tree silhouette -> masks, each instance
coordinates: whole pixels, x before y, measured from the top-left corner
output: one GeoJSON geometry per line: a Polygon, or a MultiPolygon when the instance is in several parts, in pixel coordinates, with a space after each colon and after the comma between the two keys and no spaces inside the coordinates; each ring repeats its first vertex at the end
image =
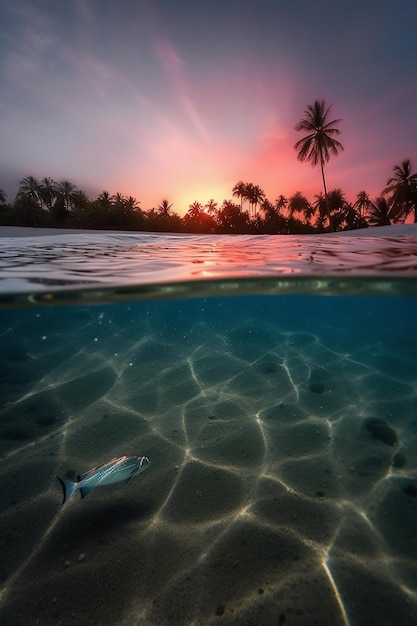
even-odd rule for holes
{"type": "Polygon", "coordinates": [[[281,194],[278,197],[275,201],[275,205],[276,209],[280,214],[284,208],[287,206],[288,202],[287,198],[281,194]]]}
{"type": "Polygon", "coordinates": [[[368,195],[365,191],[361,191],[357,194],[357,198],[353,206],[358,212],[361,219],[368,211],[372,203],[368,195]]]}
{"type": "Polygon", "coordinates": [[[77,191],[76,186],[68,180],[63,180],[56,184],[56,190],[57,196],[61,198],[64,205],[65,211],[69,211],[73,208],[74,198],[77,191]]]}
{"type": "Polygon", "coordinates": [[[248,232],[249,217],[247,212],[242,212],[240,206],[236,204],[231,200],[224,200],[218,213],[217,223],[219,232],[226,233],[243,233],[248,232]]]}
{"type": "MultiPolygon", "coordinates": [[[[142,230],[162,232],[233,233],[292,234],[361,228],[395,223],[405,220],[412,211],[417,212],[417,173],[412,173],[411,162],[407,159],[393,168],[393,173],[381,195],[372,202],[365,190],[359,191],[353,205],[349,203],[341,189],[327,190],[324,179],[325,193],[317,194],[312,204],[299,190],[288,198],[280,194],[273,205],[266,197],[260,186],[240,181],[233,188],[233,195],[240,198],[240,206],[232,200],[224,200],[220,208],[212,198],[204,206],[197,200],[190,205],[187,214],[182,218],[172,211],[172,204],[165,198],[157,207],[147,211],[142,210],[136,198],[118,192],[112,195],[107,191],[102,191],[95,200],[90,199],[72,183],[66,180],[57,183],[50,178],[44,178],[40,181],[32,175],[22,179],[14,202],[6,205],[6,194],[0,188],[0,206],[6,207],[1,212],[1,223],[23,226],[56,226],[84,228],[109,228],[121,230],[142,230]],[[250,204],[249,212],[241,209],[245,200],[250,204]]],[[[330,107],[325,110],[324,102],[317,103],[322,111],[325,131],[329,132],[330,125],[340,121],[326,122],[330,107]]],[[[326,161],[325,154],[321,159],[318,147],[316,151],[317,163],[323,165],[326,161]]],[[[314,133],[300,141],[312,141],[314,133]]],[[[336,141],[336,151],[340,149],[340,144],[336,141]]],[[[327,156],[333,151],[328,146],[327,156]]],[[[310,107],[312,116],[316,110],[310,107]]]]}
{"type": "Polygon", "coordinates": [[[133,212],[134,211],[142,213],[142,211],[140,207],[140,201],[136,199],[136,198],[132,196],[129,196],[124,199],[125,206],[129,209],[128,210],[133,212]]]}
{"type": "Polygon", "coordinates": [[[185,227],[188,231],[200,233],[207,233],[215,231],[216,223],[214,219],[205,212],[204,212],[202,204],[196,201],[189,205],[189,209],[182,221],[185,227]]]}
{"type": "Polygon", "coordinates": [[[257,185],[251,183],[247,183],[246,186],[245,196],[248,200],[250,204],[252,217],[254,218],[256,214],[258,204],[265,200],[265,194],[263,190],[257,185]]]}
{"type": "Polygon", "coordinates": [[[206,204],[205,207],[207,214],[211,216],[211,217],[215,217],[217,214],[217,202],[214,201],[214,199],[210,199],[206,204]]]}
{"type": "Polygon", "coordinates": [[[289,217],[293,217],[295,212],[299,214],[303,214],[306,219],[311,219],[312,215],[314,215],[315,211],[311,206],[309,202],[305,196],[299,191],[295,192],[288,200],[289,217]]]}
{"type": "Polygon", "coordinates": [[[243,200],[248,198],[246,193],[247,189],[247,183],[242,182],[244,181],[238,181],[240,182],[236,183],[232,190],[232,196],[240,198],[240,207],[242,211],[243,209],[243,200]]]}
{"type": "Polygon", "coordinates": [[[383,195],[392,194],[388,201],[388,203],[397,221],[403,217],[407,217],[410,213],[414,211],[414,222],[417,223],[417,173],[411,174],[411,163],[408,158],[399,165],[394,166],[393,171],[395,176],[388,178],[387,185],[383,191],[383,195]]]}
{"type": "Polygon", "coordinates": [[[194,201],[193,203],[189,205],[189,209],[187,213],[187,216],[192,220],[196,219],[199,217],[203,210],[203,208],[202,204],[197,201],[194,201]]]}
{"type": "Polygon", "coordinates": [[[51,212],[52,208],[57,196],[57,187],[56,182],[50,178],[46,177],[42,179],[39,187],[38,194],[40,199],[47,209],[51,212]]]}
{"type": "Polygon", "coordinates": [[[370,207],[368,209],[368,221],[371,226],[377,226],[390,225],[392,222],[392,215],[391,210],[387,201],[384,197],[379,197],[375,199],[375,203],[371,203],[370,207]]]}
{"type": "Polygon", "coordinates": [[[78,190],[74,196],[74,204],[71,212],[67,217],[67,226],[75,228],[95,228],[100,225],[97,221],[97,212],[95,203],[89,200],[85,192],[78,190]]]}
{"type": "Polygon", "coordinates": [[[331,153],[336,156],[340,150],[343,150],[343,145],[333,137],[340,134],[340,130],[334,126],[342,120],[338,119],[328,121],[331,105],[327,108],[324,100],[320,101],[316,100],[313,105],[309,105],[305,112],[305,117],[300,120],[295,127],[295,131],[305,131],[309,134],[296,142],[294,147],[297,152],[297,157],[301,162],[310,161],[313,167],[320,163],[323,185],[325,202],[328,214],[329,224],[330,231],[332,229],[326,182],[325,178],[324,169],[325,163],[329,161],[331,153]]]}
{"type": "Polygon", "coordinates": [[[156,208],[157,213],[161,216],[165,217],[169,217],[171,208],[172,208],[173,204],[168,201],[167,199],[163,199],[159,205],[156,208]]]}
{"type": "Polygon", "coordinates": [[[18,193],[22,194],[32,199],[39,200],[39,196],[41,185],[38,180],[38,179],[32,176],[27,177],[22,179],[19,184],[19,189],[18,193]]]}

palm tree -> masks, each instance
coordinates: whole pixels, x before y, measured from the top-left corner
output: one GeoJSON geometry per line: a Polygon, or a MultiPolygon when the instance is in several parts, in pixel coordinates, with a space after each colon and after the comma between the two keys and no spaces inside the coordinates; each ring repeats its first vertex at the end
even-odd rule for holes
{"type": "Polygon", "coordinates": [[[55,198],[56,200],[57,192],[56,183],[50,178],[46,177],[42,179],[40,184],[39,195],[41,200],[49,211],[51,211],[55,198]]]}
{"type": "Polygon", "coordinates": [[[141,212],[140,203],[136,198],[132,196],[129,196],[123,199],[126,207],[129,212],[133,212],[136,211],[141,212]]]}
{"type": "Polygon", "coordinates": [[[69,211],[73,208],[74,204],[74,200],[76,196],[77,190],[74,184],[67,180],[63,180],[56,184],[56,192],[58,197],[62,199],[64,205],[65,211],[69,211]]]}
{"type": "Polygon", "coordinates": [[[375,202],[371,204],[368,210],[368,221],[371,226],[377,226],[390,225],[392,222],[392,213],[388,203],[386,199],[382,197],[377,197],[375,202]]]}
{"type": "Polygon", "coordinates": [[[275,201],[276,205],[275,203],[276,210],[280,213],[287,205],[288,201],[286,197],[281,194],[280,194],[276,200],[275,201]]]}
{"type": "Polygon", "coordinates": [[[236,183],[232,190],[232,195],[236,197],[240,198],[241,207],[241,211],[243,208],[243,200],[247,198],[246,192],[247,190],[247,183],[242,182],[244,181],[238,181],[240,182],[236,183]]]}
{"type": "Polygon", "coordinates": [[[243,192],[243,197],[249,201],[250,205],[250,213],[252,213],[252,219],[256,213],[257,205],[265,200],[265,192],[261,189],[259,185],[255,185],[252,183],[245,183],[245,189],[243,192]]]}
{"type": "Polygon", "coordinates": [[[107,207],[111,206],[112,202],[112,198],[110,194],[107,190],[103,190],[99,195],[97,198],[96,202],[97,202],[107,207]]]}
{"type": "Polygon", "coordinates": [[[167,199],[163,199],[160,204],[156,207],[156,209],[159,215],[162,216],[166,218],[170,216],[170,211],[173,205],[173,204],[168,201],[167,199]]]}
{"type": "Polygon", "coordinates": [[[305,112],[305,117],[300,120],[295,127],[295,131],[306,131],[308,134],[297,142],[294,147],[297,152],[297,157],[301,162],[310,161],[313,167],[320,163],[326,207],[328,212],[329,226],[331,231],[330,212],[326,183],[324,172],[324,164],[329,161],[331,153],[336,156],[340,150],[344,150],[342,144],[333,137],[340,134],[340,130],[334,126],[342,120],[338,119],[328,121],[331,105],[327,108],[324,100],[320,101],[316,100],[313,105],[309,105],[305,112]]]}
{"type": "Polygon", "coordinates": [[[206,204],[204,208],[206,209],[207,214],[213,217],[215,217],[217,213],[217,203],[213,200],[215,199],[210,199],[206,204]]]}
{"type": "Polygon", "coordinates": [[[291,196],[288,200],[288,206],[290,217],[293,217],[294,212],[302,213],[307,219],[307,215],[311,218],[315,211],[312,209],[310,204],[305,196],[303,196],[301,192],[297,191],[296,193],[291,196]]]}
{"type": "Polygon", "coordinates": [[[90,201],[85,192],[78,190],[74,196],[74,204],[70,214],[67,217],[66,222],[67,226],[74,228],[94,228],[101,225],[99,220],[97,220],[97,213],[94,212],[97,206],[94,202],[90,201]]]}
{"type": "Polygon", "coordinates": [[[397,221],[403,217],[407,217],[414,210],[414,222],[417,223],[417,173],[411,174],[411,163],[409,159],[405,159],[399,167],[399,165],[393,166],[394,176],[388,179],[387,185],[383,191],[383,195],[392,194],[388,201],[389,206],[393,209],[393,213],[395,213],[397,221]]]}
{"type": "Polygon", "coordinates": [[[198,218],[202,212],[203,208],[202,204],[197,201],[194,201],[193,203],[189,205],[189,209],[187,213],[188,218],[192,220],[194,220],[198,218]]]}
{"type": "Polygon", "coordinates": [[[6,203],[7,194],[1,189],[0,190],[0,205],[5,205],[6,203]]]}
{"type": "Polygon", "coordinates": [[[345,204],[341,212],[342,218],[344,225],[347,230],[351,230],[361,228],[366,228],[368,225],[364,217],[362,216],[360,211],[353,205],[345,201],[345,204]]]}
{"type": "Polygon", "coordinates": [[[360,191],[357,195],[357,198],[353,206],[357,210],[359,214],[360,218],[362,218],[364,214],[368,211],[372,204],[368,194],[364,191],[360,191]]]}
{"type": "Polygon", "coordinates": [[[251,190],[250,199],[252,206],[254,215],[255,213],[256,215],[258,204],[263,202],[266,198],[264,190],[258,185],[254,185],[251,190]]]}
{"type": "Polygon", "coordinates": [[[324,230],[324,226],[326,219],[329,222],[331,230],[339,230],[345,219],[347,207],[346,197],[341,189],[336,189],[328,192],[327,197],[321,193],[315,196],[314,208],[318,211],[318,216],[316,224],[320,230],[324,230]]]}
{"type": "Polygon", "coordinates": [[[28,197],[35,200],[39,200],[39,194],[41,189],[41,185],[38,180],[38,179],[32,176],[27,177],[22,179],[19,184],[19,188],[18,193],[28,197]]]}
{"type": "Polygon", "coordinates": [[[119,192],[118,192],[113,196],[113,200],[116,205],[123,206],[124,204],[125,197],[119,192]]]}

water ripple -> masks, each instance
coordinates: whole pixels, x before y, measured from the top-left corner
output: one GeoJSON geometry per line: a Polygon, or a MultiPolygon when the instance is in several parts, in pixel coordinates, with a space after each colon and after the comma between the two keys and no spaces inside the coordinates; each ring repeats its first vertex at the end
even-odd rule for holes
{"type": "Polygon", "coordinates": [[[56,236],[0,238],[0,295],[28,292],[56,292],[65,289],[87,289],[110,286],[127,287],[202,281],[227,281],[231,279],[298,278],[354,276],[386,277],[391,274],[413,278],[417,277],[417,236],[387,237],[293,236],[212,235],[208,236],[153,234],[98,234],[68,234],[56,236]]]}

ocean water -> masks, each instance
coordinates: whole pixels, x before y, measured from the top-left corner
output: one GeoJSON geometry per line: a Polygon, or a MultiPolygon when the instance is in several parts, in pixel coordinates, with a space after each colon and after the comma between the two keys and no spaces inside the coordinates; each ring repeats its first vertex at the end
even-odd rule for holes
{"type": "Polygon", "coordinates": [[[1,240],[0,270],[0,624],[198,625],[213,624],[324,626],[414,625],[417,621],[417,241],[412,236],[386,239],[319,237],[193,237],[100,234],[1,240]],[[123,455],[148,455],[152,465],[128,483],[99,488],[81,500],[78,492],[63,506],[59,476],[75,480],[78,474],[123,455]]]}

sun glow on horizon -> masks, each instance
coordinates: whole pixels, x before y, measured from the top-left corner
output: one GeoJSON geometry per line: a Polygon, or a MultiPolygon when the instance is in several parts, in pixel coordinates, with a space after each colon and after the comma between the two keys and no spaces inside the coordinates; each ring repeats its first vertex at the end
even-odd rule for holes
{"type": "Polygon", "coordinates": [[[186,214],[191,204],[198,201],[204,209],[205,205],[212,199],[217,204],[217,208],[219,208],[225,199],[232,199],[232,189],[234,184],[226,184],[220,185],[206,185],[191,187],[183,192],[177,192],[175,201],[174,202],[173,210],[180,215],[186,214]]]}

